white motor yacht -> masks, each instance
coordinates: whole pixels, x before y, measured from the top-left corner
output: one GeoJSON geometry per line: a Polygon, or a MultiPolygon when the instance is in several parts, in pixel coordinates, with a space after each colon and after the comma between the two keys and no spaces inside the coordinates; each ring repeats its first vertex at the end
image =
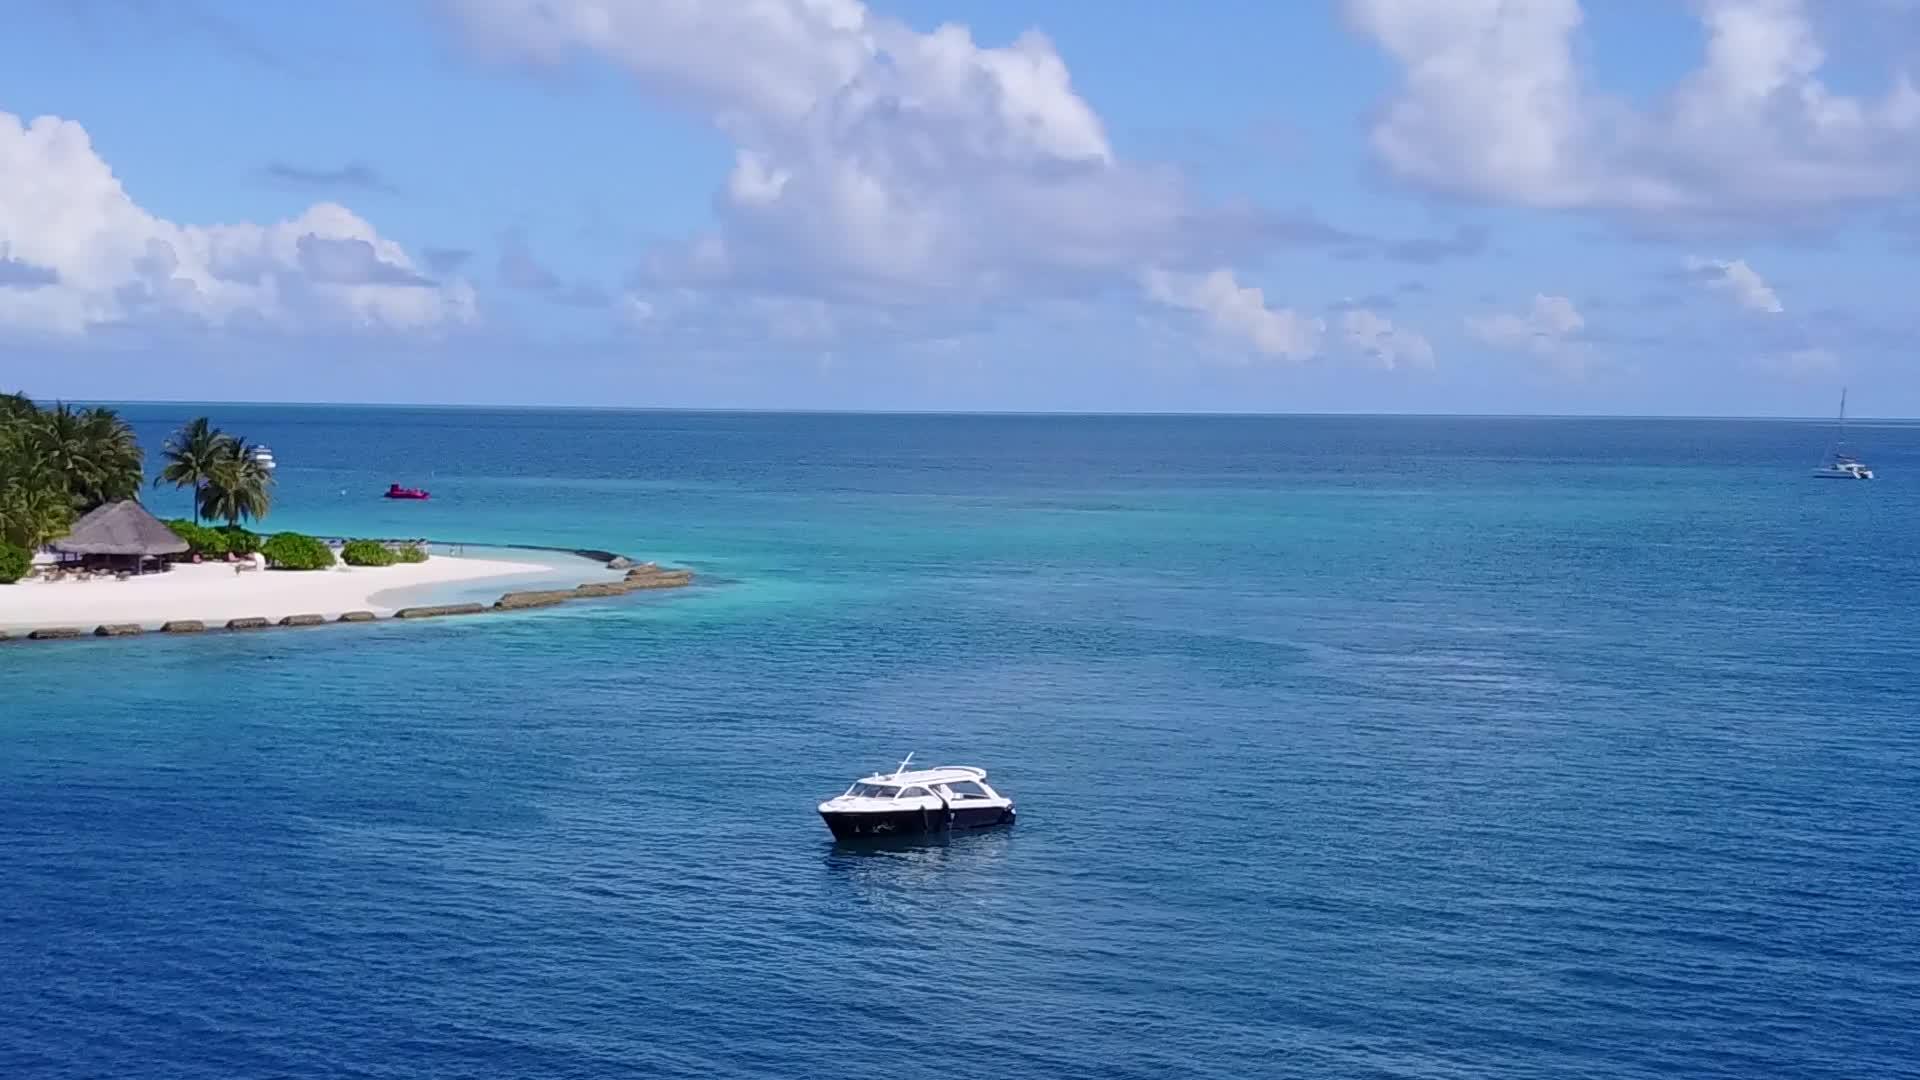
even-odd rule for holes
{"type": "Polygon", "coordinates": [[[856,781],[842,794],[819,805],[818,811],[836,838],[929,834],[1010,824],[1016,819],[1012,800],[988,785],[984,769],[967,766],[950,766],[908,771],[911,753],[892,774],[875,774],[856,781]]]}
{"type": "Polygon", "coordinates": [[[252,461],[264,470],[271,471],[278,467],[270,448],[263,444],[254,447],[251,452],[250,457],[252,461]]]}

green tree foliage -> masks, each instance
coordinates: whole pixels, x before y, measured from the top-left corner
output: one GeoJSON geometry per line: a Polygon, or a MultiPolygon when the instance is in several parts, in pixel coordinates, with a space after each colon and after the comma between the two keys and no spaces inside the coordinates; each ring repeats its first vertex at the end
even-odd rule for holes
{"type": "Polygon", "coordinates": [[[84,513],[109,502],[137,497],[143,481],[143,455],[129,426],[113,410],[101,408],[75,409],[60,403],[51,410],[42,410],[37,421],[29,423],[30,441],[39,456],[54,471],[64,476],[76,512],[84,513]]]}
{"type": "Polygon", "coordinates": [[[0,396],[0,425],[4,425],[8,422],[33,418],[39,414],[38,406],[24,394],[17,392],[0,396]]]}
{"type": "Polygon", "coordinates": [[[155,480],[155,484],[170,483],[177,489],[191,487],[194,491],[193,504],[196,524],[200,517],[205,488],[212,479],[215,469],[226,456],[231,437],[211,425],[208,417],[200,417],[185,425],[169,437],[163,449],[164,464],[155,480]]]}
{"type": "Polygon", "coordinates": [[[12,584],[18,582],[31,569],[32,553],[25,548],[10,543],[0,542],[0,584],[12,584]]]}
{"type": "Polygon", "coordinates": [[[340,560],[350,566],[380,567],[393,565],[399,561],[399,556],[385,545],[373,540],[357,539],[346,542],[340,554],[340,560]]]}
{"type": "Polygon", "coordinates": [[[264,538],[258,534],[238,525],[220,526],[212,531],[225,538],[229,550],[236,555],[250,555],[259,551],[264,538]]]}
{"type": "Polygon", "coordinates": [[[74,409],[63,404],[46,411],[22,394],[0,395],[0,540],[31,550],[66,533],[74,517],[107,502],[136,496],[142,480],[142,454],[129,426],[113,410],[98,408],[74,409]]]}
{"type": "Polygon", "coordinates": [[[397,562],[413,564],[426,562],[428,558],[427,554],[418,544],[402,544],[396,552],[397,562]]]}
{"type": "MultiPolygon", "coordinates": [[[[66,534],[76,517],[112,501],[138,498],[143,479],[144,455],[129,425],[114,410],[103,408],[41,407],[23,394],[0,395],[0,541],[33,550],[66,534]]],[[[253,460],[254,447],[217,429],[203,416],[182,427],[166,443],[163,466],[155,482],[193,489],[194,525],[204,516],[229,523],[223,536],[202,537],[193,549],[201,554],[250,553],[258,549],[258,538],[239,527],[241,522],[263,518],[271,506],[272,475],[253,460]]]]}
{"type": "Polygon", "coordinates": [[[287,570],[319,570],[331,568],[335,563],[334,553],[323,542],[311,536],[289,532],[271,535],[261,546],[261,552],[274,567],[287,570]]]}
{"type": "Polygon", "coordinates": [[[0,430],[0,541],[30,550],[37,549],[49,541],[66,534],[74,518],[72,497],[63,476],[53,470],[16,426],[11,424],[0,430]]]}
{"type": "Polygon", "coordinates": [[[224,531],[215,529],[184,519],[174,519],[166,522],[169,528],[189,545],[190,553],[207,558],[223,558],[232,548],[229,540],[224,531]]]}
{"type": "Polygon", "coordinates": [[[270,508],[273,477],[252,457],[256,448],[238,436],[221,436],[224,440],[217,450],[211,466],[198,491],[198,515],[203,518],[227,521],[230,528],[237,528],[241,521],[265,518],[270,508]]]}

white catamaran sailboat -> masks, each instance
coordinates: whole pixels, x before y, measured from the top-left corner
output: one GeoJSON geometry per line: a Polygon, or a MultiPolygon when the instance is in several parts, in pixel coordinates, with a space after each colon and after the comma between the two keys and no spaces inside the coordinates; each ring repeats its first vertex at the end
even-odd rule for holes
{"type": "Polygon", "coordinates": [[[1827,462],[1813,470],[1814,476],[1821,478],[1869,480],[1875,478],[1872,470],[1844,451],[1844,438],[1846,391],[1843,387],[1835,441],[1827,462]]]}

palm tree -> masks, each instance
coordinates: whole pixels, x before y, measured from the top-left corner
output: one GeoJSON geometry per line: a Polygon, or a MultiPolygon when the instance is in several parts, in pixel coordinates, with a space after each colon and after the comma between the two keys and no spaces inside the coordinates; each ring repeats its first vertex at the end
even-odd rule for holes
{"type": "Polygon", "coordinates": [[[228,447],[233,441],[230,436],[211,426],[207,417],[200,417],[181,428],[168,439],[163,451],[166,463],[155,479],[156,486],[162,482],[171,483],[177,488],[193,487],[194,522],[199,523],[205,491],[218,464],[228,456],[228,447]]]}
{"type": "Polygon", "coordinates": [[[40,459],[55,472],[64,476],[76,511],[85,512],[111,501],[136,497],[143,475],[142,454],[130,427],[111,409],[97,408],[75,410],[61,403],[53,411],[41,413],[37,424],[31,426],[40,459]]]}
{"type": "Polygon", "coordinates": [[[270,510],[272,477],[254,458],[255,447],[241,437],[228,437],[225,441],[198,496],[197,515],[209,518],[224,518],[231,527],[249,518],[264,518],[270,510]]]}
{"type": "Polygon", "coordinates": [[[32,551],[66,533],[73,519],[73,502],[65,478],[51,467],[41,454],[29,426],[21,424],[8,423],[0,426],[0,541],[32,551]]]}
{"type": "Polygon", "coordinates": [[[96,488],[82,493],[89,501],[84,510],[109,502],[137,498],[144,479],[144,454],[130,425],[112,409],[94,407],[83,412],[83,433],[89,456],[96,468],[96,488]]]}

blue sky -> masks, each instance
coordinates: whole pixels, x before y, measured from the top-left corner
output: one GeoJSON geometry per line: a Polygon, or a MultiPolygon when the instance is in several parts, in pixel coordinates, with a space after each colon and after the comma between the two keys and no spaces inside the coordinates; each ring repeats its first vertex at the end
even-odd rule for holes
{"type": "Polygon", "coordinates": [[[225,0],[18,0],[0,23],[0,386],[70,397],[830,408],[1824,415],[1844,383],[1862,414],[1920,416],[1910,268],[1920,241],[1920,93],[1906,74],[1920,54],[1920,5],[1909,0],[1348,0],[1191,5],[925,0],[453,0],[264,5],[225,0]]]}

